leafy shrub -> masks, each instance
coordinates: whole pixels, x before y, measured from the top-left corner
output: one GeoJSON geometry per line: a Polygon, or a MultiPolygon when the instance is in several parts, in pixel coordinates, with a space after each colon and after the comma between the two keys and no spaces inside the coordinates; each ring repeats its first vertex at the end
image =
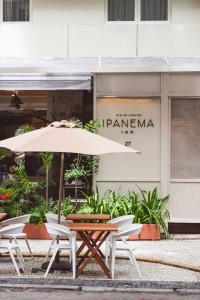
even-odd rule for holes
{"type": "Polygon", "coordinates": [[[30,217],[29,222],[30,224],[34,224],[39,226],[39,225],[43,224],[44,220],[43,221],[43,216],[40,214],[41,213],[36,211],[32,213],[30,217]]]}
{"type": "Polygon", "coordinates": [[[108,190],[102,197],[99,193],[98,189],[89,196],[85,194],[84,195],[87,203],[76,206],[74,210],[75,213],[88,214],[110,214],[112,218],[118,217],[124,215],[135,215],[134,221],[135,223],[150,224],[158,224],[165,235],[168,236],[167,222],[170,218],[169,212],[165,207],[166,203],[170,196],[160,197],[157,188],[156,188],[151,191],[146,191],[139,188],[139,192],[137,193],[133,191],[128,193],[128,195],[124,195],[118,192],[108,190]]]}

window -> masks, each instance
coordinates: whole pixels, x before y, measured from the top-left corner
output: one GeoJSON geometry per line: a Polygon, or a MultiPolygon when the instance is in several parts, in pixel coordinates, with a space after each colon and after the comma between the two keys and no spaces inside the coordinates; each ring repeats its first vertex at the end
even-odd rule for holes
{"type": "Polygon", "coordinates": [[[108,0],[108,21],[134,21],[135,19],[135,1],[133,0],[108,0]]]}
{"type": "Polygon", "coordinates": [[[200,179],[200,137],[199,133],[200,123],[200,99],[191,99],[172,99],[171,106],[171,179],[200,179]]]}
{"type": "Polygon", "coordinates": [[[3,0],[3,21],[6,22],[10,22],[17,21],[15,22],[25,21],[29,21],[29,11],[30,5],[29,0],[3,0]]]}
{"type": "Polygon", "coordinates": [[[168,19],[168,0],[141,0],[141,21],[167,21],[168,19]]]}

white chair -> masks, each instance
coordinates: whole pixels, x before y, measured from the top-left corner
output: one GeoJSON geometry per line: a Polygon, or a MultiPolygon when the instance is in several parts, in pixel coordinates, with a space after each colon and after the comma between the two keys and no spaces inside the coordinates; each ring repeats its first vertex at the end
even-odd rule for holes
{"type": "Polygon", "coordinates": [[[121,217],[114,218],[108,221],[107,223],[113,224],[117,224],[119,226],[123,226],[127,224],[127,225],[132,224],[135,216],[133,215],[125,215],[123,216],[119,216],[121,217]]]}
{"type": "Polygon", "coordinates": [[[126,251],[132,264],[135,265],[135,266],[140,277],[142,279],[142,275],[139,267],[134,254],[134,250],[136,250],[130,245],[132,244],[127,242],[128,239],[130,234],[135,235],[139,235],[143,225],[141,224],[130,224],[132,225],[128,225],[122,226],[118,228],[118,232],[116,233],[111,234],[110,239],[109,247],[111,251],[111,275],[113,280],[114,278],[115,266],[115,262],[116,250],[126,251]],[[123,247],[116,246],[116,242],[119,237],[122,241],[123,245],[123,247]]]}
{"type": "MultiPolygon", "coordinates": [[[[24,215],[17,217],[8,219],[4,221],[2,221],[2,225],[4,226],[14,224],[25,223],[29,223],[30,215],[31,214],[26,214],[28,215],[24,215]]],[[[30,245],[28,241],[26,233],[24,233],[23,231],[16,234],[10,234],[4,235],[5,238],[9,238],[10,240],[14,239],[15,241],[19,238],[21,238],[25,239],[26,244],[30,254],[33,258],[33,253],[32,253],[30,245]]]]}
{"type": "MultiPolygon", "coordinates": [[[[48,223],[54,223],[58,224],[58,215],[56,214],[50,213],[46,213],[45,216],[48,223]]],[[[70,221],[66,220],[64,216],[60,216],[60,224],[63,225],[68,225],[66,224],[71,223],[70,221]]]]}
{"type": "Polygon", "coordinates": [[[71,254],[72,264],[73,279],[77,278],[76,277],[76,235],[73,231],[72,233],[69,228],[60,224],[50,223],[46,223],[46,228],[48,232],[53,239],[50,246],[50,250],[49,255],[52,250],[52,256],[47,269],[44,277],[46,278],[47,276],[58,251],[63,250],[69,250],[71,254]],[[68,241],[64,240],[64,243],[60,244],[57,243],[56,238],[58,236],[66,237],[70,240],[68,241]]]}
{"type": "MultiPolygon", "coordinates": [[[[133,215],[126,215],[122,216],[119,217],[115,218],[114,218],[108,221],[107,223],[114,224],[118,225],[118,227],[127,225],[127,226],[132,224],[135,216],[133,215]]],[[[108,237],[105,244],[106,263],[107,265],[108,263],[109,249],[109,245],[110,237],[108,237]]]]}
{"type": "MultiPolygon", "coordinates": [[[[21,276],[20,270],[18,266],[14,256],[14,252],[16,253],[19,263],[20,266],[25,273],[24,264],[24,260],[18,244],[17,245],[16,240],[15,240],[5,245],[0,245],[0,250],[3,250],[8,251],[15,268],[16,272],[17,272],[18,276],[21,276]]],[[[25,224],[22,224],[18,223],[20,224],[15,224],[6,226],[0,229],[0,237],[3,236],[11,234],[17,234],[23,231],[25,224]]]]}

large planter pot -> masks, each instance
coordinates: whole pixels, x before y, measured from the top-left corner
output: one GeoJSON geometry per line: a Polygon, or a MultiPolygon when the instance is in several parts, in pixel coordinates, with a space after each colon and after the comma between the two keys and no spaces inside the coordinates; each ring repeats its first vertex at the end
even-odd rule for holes
{"type": "Polygon", "coordinates": [[[155,224],[144,224],[143,226],[140,234],[136,236],[137,235],[130,235],[129,240],[160,240],[160,229],[159,225],[155,224]]]}
{"type": "Polygon", "coordinates": [[[43,239],[50,240],[51,238],[47,231],[45,226],[44,224],[40,225],[29,224],[25,224],[24,231],[24,233],[26,233],[28,239],[43,239]]]}

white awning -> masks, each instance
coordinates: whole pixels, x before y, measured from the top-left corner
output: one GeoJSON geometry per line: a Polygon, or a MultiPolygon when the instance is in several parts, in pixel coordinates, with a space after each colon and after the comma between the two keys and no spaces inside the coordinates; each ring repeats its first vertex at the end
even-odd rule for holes
{"type": "Polygon", "coordinates": [[[91,90],[91,73],[73,73],[75,74],[57,73],[44,74],[38,73],[0,73],[0,90],[91,90]]]}
{"type": "Polygon", "coordinates": [[[62,57],[32,58],[0,58],[0,73],[19,73],[38,74],[36,73],[45,74],[57,74],[62,73],[69,77],[71,74],[78,75],[88,73],[119,73],[152,72],[200,72],[200,56],[195,57],[76,57],[66,58],[62,57]]]}

